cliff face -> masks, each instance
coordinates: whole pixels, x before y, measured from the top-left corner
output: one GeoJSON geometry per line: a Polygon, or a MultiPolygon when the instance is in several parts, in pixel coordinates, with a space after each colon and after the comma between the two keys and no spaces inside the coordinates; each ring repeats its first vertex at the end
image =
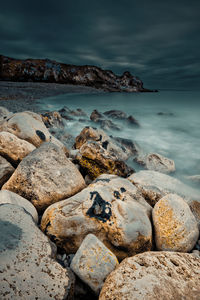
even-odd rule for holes
{"type": "Polygon", "coordinates": [[[67,84],[84,85],[103,89],[107,91],[116,91],[135,92],[139,92],[152,91],[143,88],[143,84],[141,80],[137,77],[130,74],[130,72],[124,72],[122,76],[115,75],[112,71],[108,70],[103,70],[99,67],[86,65],[84,66],[69,65],[46,59],[29,59],[23,60],[15,59],[0,55],[0,80],[15,81],[23,81],[46,82],[60,83],[67,84]]]}

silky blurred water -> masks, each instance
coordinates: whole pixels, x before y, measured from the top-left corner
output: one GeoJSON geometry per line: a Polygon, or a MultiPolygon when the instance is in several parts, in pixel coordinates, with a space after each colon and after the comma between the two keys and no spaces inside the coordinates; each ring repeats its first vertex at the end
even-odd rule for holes
{"type": "MultiPolygon", "coordinates": [[[[157,93],[108,93],[86,94],[69,94],[43,99],[41,103],[43,109],[48,110],[60,110],[64,105],[72,109],[81,108],[89,115],[95,109],[101,112],[113,109],[125,111],[128,115],[132,115],[140,122],[140,128],[135,128],[129,127],[120,123],[121,131],[113,131],[108,133],[113,135],[131,139],[139,144],[147,153],[154,152],[159,153],[174,160],[176,165],[176,171],[175,176],[180,177],[187,175],[193,175],[200,174],[200,91],[161,91],[157,93]]],[[[66,130],[77,136],[85,125],[92,125],[89,121],[81,123],[77,121],[67,122],[66,130]]]]}

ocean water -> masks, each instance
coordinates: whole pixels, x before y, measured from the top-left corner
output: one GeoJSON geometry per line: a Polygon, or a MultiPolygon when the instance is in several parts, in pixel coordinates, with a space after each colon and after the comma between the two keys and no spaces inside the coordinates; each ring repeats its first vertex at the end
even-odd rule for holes
{"type": "MultiPolygon", "coordinates": [[[[176,171],[173,176],[180,178],[184,180],[185,176],[190,175],[195,175],[200,174],[200,91],[166,91],[162,90],[157,93],[116,93],[68,94],[51,97],[42,100],[40,105],[42,109],[51,111],[61,109],[64,105],[72,109],[81,108],[90,116],[91,112],[95,109],[101,112],[113,109],[121,110],[135,117],[140,124],[139,128],[129,127],[125,124],[120,123],[121,131],[109,131],[108,134],[128,138],[138,143],[141,148],[148,153],[158,153],[174,160],[176,167],[176,171]]],[[[74,135],[78,135],[84,126],[88,125],[97,127],[95,123],[90,123],[90,121],[81,122],[75,121],[66,122],[66,130],[74,135]]]]}

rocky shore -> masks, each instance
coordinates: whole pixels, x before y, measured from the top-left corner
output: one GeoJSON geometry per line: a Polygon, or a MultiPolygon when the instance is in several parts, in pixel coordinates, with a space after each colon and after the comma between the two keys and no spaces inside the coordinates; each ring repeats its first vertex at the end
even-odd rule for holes
{"type": "Polygon", "coordinates": [[[130,127],[140,127],[140,122],[131,115],[127,115],[123,111],[113,110],[102,112],[94,110],[89,117],[82,109],[73,110],[67,107],[57,111],[37,113],[32,111],[13,112],[0,106],[0,221],[1,225],[0,262],[0,299],[66,299],[70,300],[111,299],[121,300],[126,299],[140,300],[172,299],[199,300],[200,288],[200,192],[172,176],[176,169],[174,161],[157,153],[145,153],[135,141],[117,137],[120,122],[130,127]],[[67,130],[65,122],[73,119],[80,121],[87,120],[90,125],[83,128],[77,137],[67,130]],[[130,163],[131,160],[140,165],[141,170],[136,172],[130,163]],[[115,130],[117,136],[109,135],[109,129],[115,130]]]}
{"type": "Polygon", "coordinates": [[[81,66],[72,65],[60,63],[49,59],[32,59],[20,60],[0,55],[0,80],[20,82],[30,82],[28,81],[36,82],[57,83],[87,86],[111,92],[154,92],[157,90],[151,90],[143,88],[143,82],[138,77],[131,75],[131,72],[126,71],[120,76],[116,75],[110,70],[104,70],[98,67],[89,65],[81,66]]]}

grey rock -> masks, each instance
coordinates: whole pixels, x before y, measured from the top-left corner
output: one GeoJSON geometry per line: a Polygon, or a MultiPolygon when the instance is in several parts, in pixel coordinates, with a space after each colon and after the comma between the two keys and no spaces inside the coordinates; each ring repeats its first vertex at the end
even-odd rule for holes
{"type": "Polygon", "coordinates": [[[0,218],[1,230],[0,234],[1,238],[0,251],[0,298],[6,300],[13,299],[18,300],[24,299],[25,300],[40,299],[44,300],[53,299],[72,299],[74,281],[73,276],[70,271],[64,268],[54,260],[55,253],[47,237],[41,232],[33,221],[32,218],[22,207],[9,204],[5,204],[0,207],[0,218]]]}
{"type": "Polygon", "coordinates": [[[103,285],[103,283],[106,278],[110,273],[110,272],[114,270],[118,264],[118,261],[115,255],[93,234],[88,234],[83,241],[81,245],[75,255],[72,261],[70,266],[77,276],[82,279],[85,283],[89,285],[92,290],[98,295],[103,285]]]}
{"type": "Polygon", "coordinates": [[[37,211],[33,205],[26,199],[10,191],[5,190],[1,190],[0,193],[0,205],[2,204],[6,204],[6,203],[18,205],[24,208],[33,218],[37,225],[38,221],[38,215],[37,211]]]}

